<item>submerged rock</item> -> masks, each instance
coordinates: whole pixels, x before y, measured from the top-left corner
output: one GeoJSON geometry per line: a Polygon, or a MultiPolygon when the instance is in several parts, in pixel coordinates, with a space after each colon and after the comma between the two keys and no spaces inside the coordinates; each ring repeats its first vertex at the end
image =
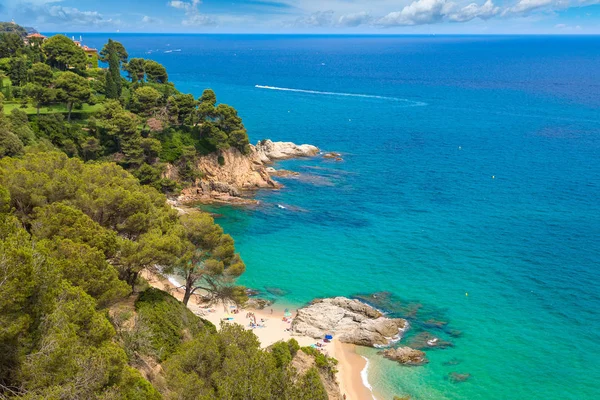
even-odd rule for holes
{"type": "Polygon", "coordinates": [[[393,348],[387,349],[380,353],[384,356],[384,357],[397,362],[404,365],[414,366],[425,365],[428,361],[424,352],[419,350],[414,349],[404,346],[406,347],[393,348]]]}
{"type": "Polygon", "coordinates": [[[323,154],[323,158],[328,159],[332,159],[336,161],[343,161],[343,159],[340,153],[333,152],[330,152],[323,154]]]}
{"type": "Polygon", "coordinates": [[[422,332],[415,336],[410,339],[407,344],[409,346],[416,349],[437,348],[441,348],[441,349],[454,346],[451,342],[443,340],[435,336],[428,332],[422,332]]]}
{"type": "Polygon", "coordinates": [[[471,378],[471,374],[467,373],[464,373],[452,372],[448,374],[447,379],[452,382],[455,383],[459,383],[464,382],[471,378]]]}
{"type": "Polygon", "coordinates": [[[266,170],[271,176],[284,177],[288,177],[293,176],[295,177],[300,175],[300,173],[293,171],[281,169],[282,170],[276,170],[275,168],[271,167],[267,167],[266,170]]]}
{"type": "Polygon", "coordinates": [[[403,319],[391,319],[383,316],[381,312],[370,306],[357,300],[353,300],[341,297],[316,300],[310,305],[299,310],[291,325],[292,334],[304,335],[316,338],[322,338],[327,334],[331,334],[338,338],[341,342],[373,347],[389,345],[393,340],[397,340],[408,327],[407,321],[403,319]]]}
{"type": "Polygon", "coordinates": [[[443,366],[452,366],[460,364],[462,361],[462,360],[455,358],[454,358],[442,363],[443,366]]]}

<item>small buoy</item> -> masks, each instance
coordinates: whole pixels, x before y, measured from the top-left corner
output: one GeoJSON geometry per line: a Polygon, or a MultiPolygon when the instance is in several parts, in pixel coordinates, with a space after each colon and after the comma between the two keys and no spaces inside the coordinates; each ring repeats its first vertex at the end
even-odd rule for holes
{"type": "Polygon", "coordinates": [[[466,291],[465,296],[468,296],[468,292],[467,293],[466,291]]]}
{"type": "Polygon", "coordinates": [[[462,150],[462,146],[459,146],[458,149],[461,150],[462,150]]]}
{"type": "Polygon", "coordinates": [[[491,179],[495,179],[495,175],[491,177],[493,178],[491,179]]]}

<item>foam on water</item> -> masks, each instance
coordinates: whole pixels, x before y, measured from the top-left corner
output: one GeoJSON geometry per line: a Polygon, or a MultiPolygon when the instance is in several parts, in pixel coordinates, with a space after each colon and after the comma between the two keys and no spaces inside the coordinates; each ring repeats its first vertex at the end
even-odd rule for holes
{"type": "Polygon", "coordinates": [[[374,394],[373,393],[373,389],[368,380],[368,374],[370,361],[367,357],[361,356],[366,362],[366,363],[360,374],[363,385],[367,388],[368,388],[371,393],[373,400],[377,400],[374,394]]]}

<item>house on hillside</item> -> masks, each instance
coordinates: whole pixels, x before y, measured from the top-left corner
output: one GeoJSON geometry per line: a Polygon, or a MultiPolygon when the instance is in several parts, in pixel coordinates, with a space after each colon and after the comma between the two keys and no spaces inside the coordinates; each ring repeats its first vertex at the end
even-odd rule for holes
{"type": "Polygon", "coordinates": [[[80,36],[79,40],[75,40],[75,39],[76,38],[72,37],[73,42],[80,48],[85,52],[88,59],[88,68],[98,68],[98,51],[96,48],[92,48],[87,46],[82,43],[82,37],[80,36]]]}
{"type": "Polygon", "coordinates": [[[23,39],[26,45],[33,45],[36,41],[41,43],[47,39],[47,37],[38,33],[33,33],[28,35],[23,39]]]}

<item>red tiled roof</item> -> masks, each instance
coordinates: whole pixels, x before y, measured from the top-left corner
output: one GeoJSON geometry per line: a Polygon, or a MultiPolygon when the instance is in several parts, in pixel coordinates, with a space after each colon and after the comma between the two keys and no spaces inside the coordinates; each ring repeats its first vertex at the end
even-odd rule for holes
{"type": "Polygon", "coordinates": [[[45,38],[47,37],[38,33],[35,33],[27,35],[27,38],[45,38]]]}

